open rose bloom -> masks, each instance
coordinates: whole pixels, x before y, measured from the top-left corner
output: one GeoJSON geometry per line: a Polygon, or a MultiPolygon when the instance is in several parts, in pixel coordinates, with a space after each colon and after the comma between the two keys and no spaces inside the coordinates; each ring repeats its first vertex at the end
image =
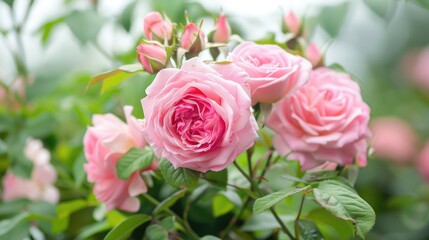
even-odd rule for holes
{"type": "Polygon", "coordinates": [[[205,64],[196,57],[185,62],[181,69],[165,69],[160,72],[146,91],[148,96],[141,100],[146,120],[145,133],[151,146],[158,156],[168,159],[175,167],[184,167],[203,172],[210,170],[215,171],[223,170],[231,164],[239,154],[252,146],[258,137],[256,132],[258,128],[251,109],[251,100],[248,94],[238,82],[245,82],[247,75],[231,63],[229,67],[213,67],[205,64]]]}
{"type": "Polygon", "coordinates": [[[55,168],[50,163],[50,154],[47,149],[43,148],[42,141],[30,138],[28,138],[24,150],[23,149],[25,157],[33,163],[33,168],[30,179],[26,179],[16,175],[11,171],[7,172],[3,180],[3,189],[2,198],[7,201],[23,198],[29,199],[34,201],[39,200],[47,201],[53,203],[57,203],[59,200],[59,192],[54,185],[57,178],[57,174],[55,168]]]}
{"type": "Polygon", "coordinates": [[[283,155],[290,153],[289,159],[299,159],[304,169],[309,169],[328,161],[342,165],[349,165],[355,162],[362,166],[366,165],[369,132],[368,125],[370,109],[362,100],[359,87],[347,74],[341,73],[325,68],[320,68],[312,72],[309,82],[292,95],[279,101],[274,107],[266,123],[275,133],[273,141],[275,148],[283,155]]]}
{"type": "MultiPolygon", "coordinates": [[[[107,210],[117,208],[128,211],[136,211],[140,208],[140,203],[136,196],[147,191],[147,186],[142,177],[140,171],[135,171],[128,180],[123,180],[118,177],[116,171],[116,164],[119,158],[124,155],[127,151],[133,147],[138,147],[142,148],[146,146],[146,142],[144,139],[142,129],[143,123],[139,121],[131,115],[132,108],[127,105],[124,109],[127,122],[126,124],[112,114],[96,115],[93,116],[93,126],[89,127],[85,135],[84,140],[85,155],[88,162],[85,166],[85,170],[88,175],[88,181],[95,183],[94,188],[94,192],[99,201],[104,202],[107,210]]],[[[157,166],[155,161],[150,168],[144,169],[144,171],[152,170],[157,166]]]]}

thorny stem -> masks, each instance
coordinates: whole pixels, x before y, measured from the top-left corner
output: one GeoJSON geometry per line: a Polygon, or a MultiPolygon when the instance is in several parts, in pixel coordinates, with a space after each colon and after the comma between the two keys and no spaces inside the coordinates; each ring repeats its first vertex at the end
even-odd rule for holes
{"type": "MultiPolygon", "coordinates": [[[[199,240],[200,238],[192,229],[189,224],[178,215],[174,212],[168,208],[165,211],[169,214],[175,217],[178,223],[183,226],[185,232],[191,239],[195,240],[199,240]]],[[[160,202],[148,194],[143,194],[144,197],[150,202],[154,205],[157,206],[161,203],[160,202]]]]}

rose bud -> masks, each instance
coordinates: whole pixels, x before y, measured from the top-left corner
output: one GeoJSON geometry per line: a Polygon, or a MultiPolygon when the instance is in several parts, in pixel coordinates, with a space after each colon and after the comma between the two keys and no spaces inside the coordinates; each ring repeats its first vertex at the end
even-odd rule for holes
{"type": "Polygon", "coordinates": [[[146,71],[151,74],[155,73],[166,67],[167,62],[167,53],[165,48],[163,45],[154,43],[143,42],[137,46],[138,58],[141,63],[146,71]]]}
{"type": "Polygon", "coordinates": [[[186,25],[182,36],[181,37],[181,47],[191,52],[195,53],[196,52],[200,52],[204,49],[205,41],[205,36],[203,32],[195,24],[191,22],[186,25]]]}
{"type": "Polygon", "coordinates": [[[300,20],[295,13],[296,12],[290,11],[284,16],[284,26],[286,27],[285,31],[290,32],[296,35],[299,35],[301,27],[301,22],[300,20]]]}
{"type": "Polygon", "coordinates": [[[231,35],[231,29],[226,17],[223,13],[221,13],[215,25],[215,28],[213,37],[213,41],[216,42],[223,43],[227,43],[231,35]]]}
{"type": "Polygon", "coordinates": [[[310,43],[307,48],[305,54],[307,59],[312,63],[313,67],[317,67],[323,64],[323,57],[319,49],[315,43],[310,43]]]}
{"type": "Polygon", "coordinates": [[[170,40],[172,36],[173,26],[169,19],[164,19],[159,12],[150,12],[145,16],[144,21],[144,32],[146,36],[149,40],[156,40],[161,41],[166,40],[164,39],[170,40]]]}

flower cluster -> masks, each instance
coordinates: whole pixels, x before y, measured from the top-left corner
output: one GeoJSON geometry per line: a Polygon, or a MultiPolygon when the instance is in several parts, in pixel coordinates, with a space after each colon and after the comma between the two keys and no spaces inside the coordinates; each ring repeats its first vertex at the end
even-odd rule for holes
{"type": "MultiPolygon", "coordinates": [[[[144,18],[144,32],[146,37],[137,47],[138,58],[144,71],[156,75],[141,102],[145,120],[138,120],[131,116],[131,108],[125,107],[126,124],[111,114],[93,116],[93,126],[88,128],[84,139],[85,155],[88,161],[85,167],[89,181],[95,183],[94,192],[98,199],[106,204],[107,209],[118,208],[129,211],[138,211],[139,205],[136,195],[147,192],[147,184],[141,175],[156,169],[158,160],[165,159],[176,168],[185,168],[204,173],[208,171],[222,171],[234,162],[240,154],[253,147],[263,128],[269,128],[272,133],[274,150],[281,155],[300,162],[304,171],[327,164],[338,166],[356,165],[365,167],[370,133],[368,127],[370,109],[362,99],[359,87],[348,74],[323,67],[323,55],[314,43],[308,44],[305,51],[292,51],[280,44],[259,44],[247,41],[233,40],[229,23],[223,12],[218,18],[211,33],[207,34],[201,30],[201,25],[188,21],[185,26],[180,27],[158,12],[151,12],[144,18]],[[156,157],[151,166],[144,169],[137,169],[128,180],[119,179],[116,166],[118,160],[132,148],[143,148],[149,145],[156,157]],[[199,53],[209,49],[214,61],[205,62],[198,58],[199,53]],[[217,62],[220,50],[225,52],[224,60],[217,62]],[[260,115],[262,107],[269,111],[260,115]]],[[[284,19],[287,30],[297,38],[302,34],[301,22],[296,15],[289,13],[284,19]]]]}

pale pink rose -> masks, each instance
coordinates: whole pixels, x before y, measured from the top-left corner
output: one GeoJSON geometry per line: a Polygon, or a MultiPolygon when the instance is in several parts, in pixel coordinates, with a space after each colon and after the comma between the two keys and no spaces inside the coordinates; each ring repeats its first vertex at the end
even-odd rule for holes
{"type": "Polygon", "coordinates": [[[164,69],[160,71],[154,81],[146,90],[147,96],[141,100],[146,121],[145,130],[148,141],[158,157],[166,158],[176,167],[183,167],[202,172],[211,171],[220,171],[226,168],[234,161],[237,156],[253,145],[257,138],[257,125],[251,109],[251,101],[249,96],[246,92],[237,82],[244,83],[246,80],[247,74],[233,64],[217,65],[212,67],[204,63],[199,58],[193,58],[184,62],[181,69],[164,69]]]}
{"type": "Polygon", "coordinates": [[[150,12],[145,16],[144,21],[144,32],[148,40],[159,40],[161,41],[165,39],[170,40],[172,36],[173,26],[171,22],[167,19],[164,20],[160,13],[158,12],[150,12]]]}
{"type": "Polygon", "coordinates": [[[373,135],[373,142],[372,146],[374,149],[374,154],[377,156],[398,162],[406,162],[411,160],[414,158],[416,151],[416,147],[418,144],[417,138],[413,130],[407,123],[400,119],[395,117],[384,117],[377,119],[370,124],[370,128],[373,135]]]}
{"type": "Polygon", "coordinates": [[[310,43],[307,48],[305,54],[308,60],[311,62],[314,67],[318,65],[322,60],[322,55],[319,49],[315,43],[310,43]]]}
{"type": "Polygon", "coordinates": [[[406,71],[412,80],[416,85],[420,86],[429,91],[429,47],[416,52],[410,53],[404,58],[403,63],[406,71]]]}
{"type": "MultiPolygon", "coordinates": [[[[142,125],[136,118],[131,115],[132,109],[131,105],[124,108],[127,124],[112,114],[96,115],[93,116],[93,126],[89,127],[84,137],[84,150],[85,156],[88,161],[84,168],[87,173],[89,182],[95,183],[94,188],[94,193],[98,200],[105,203],[107,210],[118,208],[127,211],[134,212],[138,210],[140,206],[140,202],[136,196],[143,193],[147,192],[147,188],[146,184],[143,180],[140,171],[135,171],[128,180],[123,180],[118,177],[116,171],[116,163],[120,157],[133,147],[138,147],[142,148],[147,145],[142,132],[142,125]]],[[[156,167],[156,161],[151,166],[143,171],[149,171],[156,167]]]]}
{"type": "Polygon", "coordinates": [[[203,32],[193,23],[191,22],[186,25],[183,33],[181,37],[181,47],[191,52],[199,52],[205,49],[205,37],[204,32],[203,32]]]}
{"type": "Polygon", "coordinates": [[[213,37],[213,41],[215,42],[226,43],[228,42],[231,35],[231,29],[226,17],[223,13],[221,13],[215,25],[215,29],[213,37]]]}
{"type": "Polygon", "coordinates": [[[355,162],[361,166],[366,165],[368,141],[370,134],[367,124],[369,120],[370,109],[362,99],[359,86],[346,73],[339,73],[326,68],[318,68],[312,72],[309,82],[298,90],[295,94],[283,99],[275,104],[266,124],[275,132],[273,143],[277,151],[282,155],[290,154],[289,159],[296,159],[301,162],[303,169],[310,169],[327,162],[331,162],[346,166],[355,162]]]}
{"type": "Polygon", "coordinates": [[[150,43],[142,43],[137,46],[137,48],[138,58],[141,63],[146,71],[153,74],[153,73],[157,72],[166,66],[167,62],[167,54],[166,50],[164,46],[160,44],[150,43]]]}
{"type": "Polygon", "coordinates": [[[288,31],[297,35],[298,34],[299,34],[301,26],[301,22],[297,15],[292,11],[290,11],[284,15],[284,20],[285,26],[286,26],[288,31]]]}
{"type": "Polygon", "coordinates": [[[57,203],[59,199],[59,193],[54,184],[57,177],[55,168],[50,163],[50,153],[43,146],[41,141],[29,138],[24,149],[24,154],[33,164],[33,168],[30,179],[25,179],[21,177],[14,175],[12,171],[7,172],[3,180],[3,199],[6,201],[22,198],[26,198],[34,201],[39,200],[44,200],[53,203],[57,203]]]}
{"type": "Polygon", "coordinates": [[[250,75],[249,83],[251,91],[251,97],[254,104],[258,102],[265,103],[273,103],[278,101],[282,98],[292,93],[307,82],[312,68],[311,64],[304,58],[290,54],[276,45],[260,45],[250,42],[245,42],[237,46],[229,56],[230,60],[246,71],[250,75]]]}
{"type": "Polygon", "coordinates": [[[422,176],[426,182],[429,182],[429,141],[423,148],[419,154],[418,156],[417,163],[417,167],[422,176]]]}

